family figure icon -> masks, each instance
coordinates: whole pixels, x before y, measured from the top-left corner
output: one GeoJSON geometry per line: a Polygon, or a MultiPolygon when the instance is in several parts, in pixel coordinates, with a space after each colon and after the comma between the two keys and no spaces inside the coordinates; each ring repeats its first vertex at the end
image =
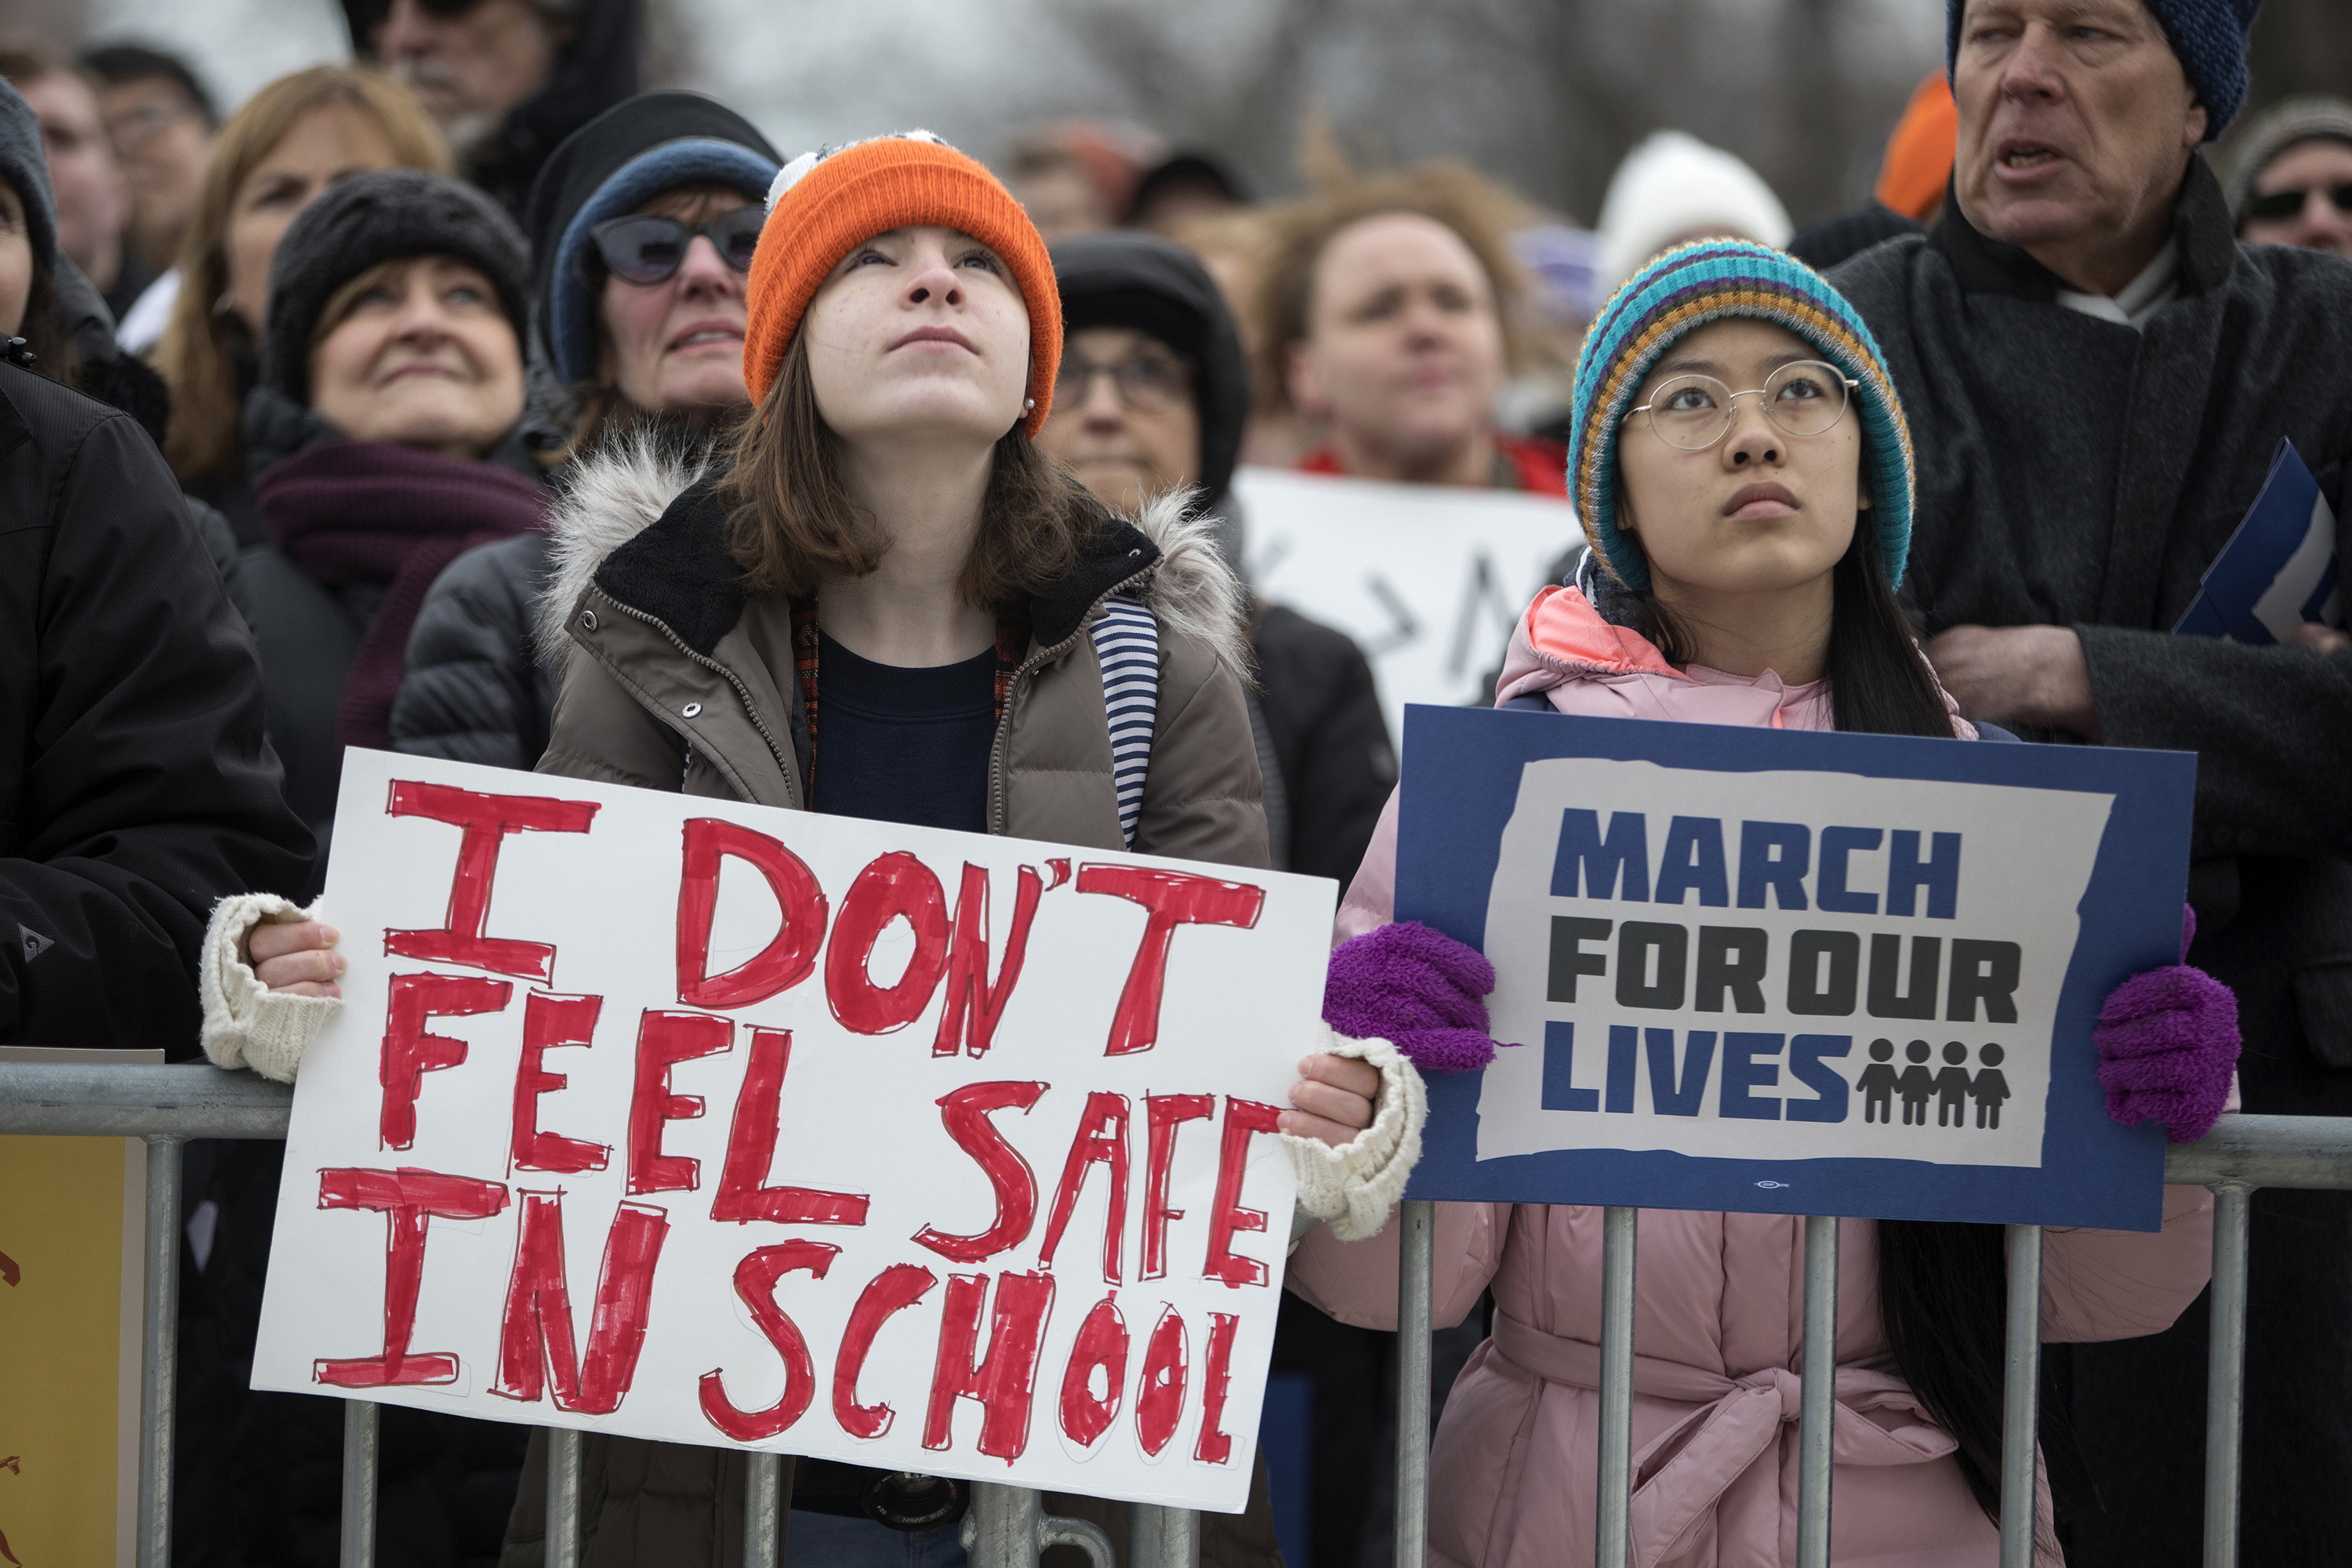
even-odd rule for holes
{"type": "Polygon", "coordinates": [[[1968,1102],[1973,1099],[1977,1129],[1999,1129],[2002,1104],[2012,1093],[2000,1067],[2005,1054],[1999,1044],[1985,1044],[1978,1053],[1982,1068],[1972,1075],[1968,1068],[1969,1048],[1958,1041],[1944,1046],[1941,1070],[1930,1070],[1932,1048],[1927,1040],[1912,1040],[1905,1049],[1908,1064],[1898,1072],[1893,1063],[1895,1047],[1891,1040],[1880,1037],[1869,1046],[1870,1063],[1858,1077],[1857,1087],[1864,1097],[1864,1121],[1893,1121],[1893,1100],[1902,1100],[1904,1125],[1927,1125],[1929,1100],[1935,1100],[1937,1126],[1967,1126],[1968,1102]]]}

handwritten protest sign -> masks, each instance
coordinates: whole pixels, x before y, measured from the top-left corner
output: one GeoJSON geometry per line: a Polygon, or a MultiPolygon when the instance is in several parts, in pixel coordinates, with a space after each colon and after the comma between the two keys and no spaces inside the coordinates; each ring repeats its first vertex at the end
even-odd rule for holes
{"type": "Polygon", "coordinates": [[[254,1385],[1222,1510],[1243,1509],[1282,1275],[1293,1179],[1272,1126],[1316,1026],[1335,889],[1327,881],[776,810],[355,750],[346,755],[325,911],[343,932],[345,1005],[301,1065],[254,1372],[254,1385]]]}
{"type": "Polygon", "coordinates": [[[2188,754],[1726,728],[1528,712],[1414,709],[1407,715],[1397,910],[1482,949],[1497,969],[1492,1034],[1512,1043],[1483,1074],[1433,1079],[1429,1127],[1411,1196],[2153,1228],[2160,1224],[2161,1131],[2120,1127],[2105,1116],[2091,1030],[2103,998],[2130,973],[2178,962],[2195,759],[2188,754]]]}
{"type": "Polygon", "coordinates": [[[1391,735],[1400,735],[1406,705],[1485,703],[1519,612],[1547,579],[1548,568],[1581,538],[1571,509],[1559,498],[1446,486],[1393,484],[1245,467],[1234,486],[1245,521],[1248,567],[1258,593],[1349,634],[1370,659],[1391,735]]]}

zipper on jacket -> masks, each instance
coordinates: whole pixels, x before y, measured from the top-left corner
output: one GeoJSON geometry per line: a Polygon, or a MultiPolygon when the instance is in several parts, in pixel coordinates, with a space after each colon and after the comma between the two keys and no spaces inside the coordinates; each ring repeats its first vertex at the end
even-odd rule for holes
{"type": "MultiPolygon", "coordinates": [[[[656,629],[689,659],[723,677],[739,694],[747,715],[778,763],[796,809],[808,809],[793,764],[761,716],[756,700],[738,676],[723,664],[691,648],[666,623],[616,599],[600,588],[596,590],[616,609],[656,629]]],[[[666,725],[677,731],[686,740],[689,748],[693,745],[691,732],[672,722],[667,711],[659,714],[666,725]]]]}
{"type": "Polygon", "coordinates": [[[1021,693],[1024,683],[1041,666],[1066,653],[1085,633],[1087,624],[1108,598],[1150,579],[1159,564],[1158,561],[1103,591],[1078,619],[1070,635],[1051,647],[1032,652],[1016,669],[1008,689],[991,751],[989,832],[1001,832],[1006,813],[1003,772],[1003,754],[1016,699],[1021,693]]]}

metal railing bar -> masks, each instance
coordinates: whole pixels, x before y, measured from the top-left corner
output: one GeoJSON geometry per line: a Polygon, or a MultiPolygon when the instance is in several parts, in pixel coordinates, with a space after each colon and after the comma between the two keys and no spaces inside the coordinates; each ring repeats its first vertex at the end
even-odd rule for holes
{"type": "Polygon", "coordinates": [[[1629,1521],[1632,1472],[1632,1394],[1638,1223],[1639,1209],[1610,1205],[1603,1210],[1602,1308],[1596,1519],[1595,1568],[1627,1568],[1631,1562],[1629,1521]]]}
{"type": "Polygon", "coordinates": [[[226,1070],[205,1064],[96,1066],[13,1061],[0,1066],[0,1133],[20,1134],[284,1139],[287,1134],[293,1089],[248,1072],[226,1070]]]}
{"type": "Polygon", "coordinates": [[[1430,1447],[1430,1398],[1434,1245],[1434,1204],[1418,1199],[1400,1205],[1401,1250],[1399,1297],[1398,1389],[1396,1423],[1394,1552],[1397,1568],[1423,1568],[1427,1538],[1427,1489],[1430,1447]]]}
{"type": "Polygon", "coordinates": [[[1032,1490],[993,1483],[974,1483],[961,1533],[971,1568],[1036,1568],[1036,1531],[1043,1517],[1042,1498],[1032,1490]]]}
{"type": "Polygon", "coordinates": [[[1129,1568],[1199,1568],[1200,1536],[1199,1517],[1193,1510],[1151,1504],[1134,1504],[1130,1513],[1129,1568]]]}
{"type": "Polygon", "coordinates": [[[184,1139],[173,1136],[148,1138],[146,1150],[145,1240],[142,1322],[142,1420],[139,1475],[137,1561],[139,1568],[168,1568],[170,1560],[178,1307],[178,1274],[184,1139]]]}
{"type": "Polygon", "coordinates": [[[743,1557],[744,1568],[778,1568],[782,1554],[783,1458],[778,1454],[754,1453],[747,1455],[743,1557]]]}
{"type": "Polygon", "coordinates": [[[2206,1568],[2236,1568],[2238,1547],[2247,1298],[2250,1189],[2226,1185],[2216,1192],[2210,1298],[2203,1560],[2206,1568]]]}
{"type": "Polygon", "coordinates": [[[377,1510],[379,1406],[361,1400],[345,1400],[341,1504],[340,1525],[340,1568],[374,1568],[377,1510]]]}
{"type": "Polygon", "coordinates": [[[2007,1227],[2007,1291],[2000,1559],[2000,1568],[2032,1568],[2035,1554],[2042,1233],[2040,1226],[2013,1225],[2007,1227]]]}
{"type": "Polygon", "coordinates": [[[1828,1568],[1830,1558],[1835,1377],[1837,1367],[1837,1308],[1840,1222],[1835,1216],[1810,1216],[1805,1223],[1803,1319],[1797,1568],[1828,1568]]]}
{"type": "Polygon", "coordinates": [[[547,1517],[544,1538],[544,1568],[577,1568],[580,1547],[581,1432],[572,1427],[549,1428],[547,1450],[547,1517]]]}
{"type": "Polygon", "coordinates": [[[2175,1184],[2338,1190],[2352,1189],[2352,1119],[2237,1114],[2221,1118],[2203,1140],[2168,1146],[2165,1180],[2175,1184]]]}

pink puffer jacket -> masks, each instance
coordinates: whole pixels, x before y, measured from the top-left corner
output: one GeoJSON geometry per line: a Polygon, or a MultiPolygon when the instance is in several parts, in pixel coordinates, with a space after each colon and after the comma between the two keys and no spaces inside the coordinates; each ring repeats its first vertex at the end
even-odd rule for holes
{"type": "MultiPolygon", "coordinates": [[[[1778,1568],[1794,1562],[1802,1286],[1802,1220],[1781,1216],[1651,1210],[1642,1214],[1635,1336],[1633,1553],[1641,1568],[1778,1568]]],[[[1449,1395],[1435,1440],[1431,1479],[1431,1563],[1580,1568],[1592,1563],[1601,1314],[1601,1210],[1576,1205],[1439,1205],[1434,1312],[1440,1325],[1460,1322],[1491,1283],[1496,1306],[1493,1337],[1475,1352],[1449,1395]]],[[[1877,1303],[1875,1226],[1853,1220],[1842,1226],[1832,1561],[1863,1568],[1992,1568],[1998,1532],[1972,1499],[1952,1456],[1954,1442],[1922,1413],[1894,1368],[1877,1303]]],[[[1563,712],[1810,729],[1832,728],[1824,689],[1672,668],[1643,638],[1605,623],[1574,588],[1543,593],[1520,621],[1497,697],[1542,692],[1563,712]]],[[[2046,1230],[2042,1334],[2052,1342],[2125,1338],[2163,1331],[2205,1286],[2210,1268],[2210,1199],[2203,1187],[2168,1188],[2161,1233],[2046,1230]]],[[[1397,1249],[1393,1226],[1370,1241],[1344,1245],[1318,1226],[1291,1258],[1289,1287],[1335,1317],[1367,1327],[1395,1327],[1397,1249]]],[[[1342,938],[1392,919],[1396,820],[1393,798],[1339,917],[1342,938]]],[[[2043,1494],[2038,1565],[2061,1564],[2043,1494]]]]}

